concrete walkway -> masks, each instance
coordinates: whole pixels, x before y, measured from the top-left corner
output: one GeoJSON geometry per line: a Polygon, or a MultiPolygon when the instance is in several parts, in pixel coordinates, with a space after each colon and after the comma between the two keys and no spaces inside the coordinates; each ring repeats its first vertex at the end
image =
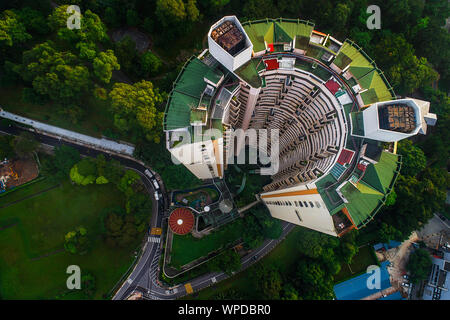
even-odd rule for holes
{"type": "Polygon", "coordinates": [[[26,125],[30,126],[39,131],[47,133],[53,134],[59,137],[68,139],[73,141],[77,141],[89,146],[97,147],[97,148],[131,156],[133,155],[134,151],[134,146],[102,138],[100,139],[64,129],[54,126],[50,125],[27,118],[5,111],[0,107],[0,117],[7,119],[26,125]]]}

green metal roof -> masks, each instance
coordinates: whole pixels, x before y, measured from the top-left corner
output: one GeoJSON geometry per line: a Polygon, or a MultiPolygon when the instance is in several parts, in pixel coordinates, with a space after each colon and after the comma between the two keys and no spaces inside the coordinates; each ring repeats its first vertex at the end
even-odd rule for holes
{"type": "Polygon", "coordinates": [[[381,70],[378,69],[375,63],[361,48],[351,41],[347,39],[344,43],[333,63],[340,68],[343,69],[349,66],[349,70],[358,81],[362,88],[367,90],[361,93],[361,97],[365,105],[380,101],[385,101],[395,99],[395,94],[392,88],[384,76],[381,70]]]}
{"type": "Polygon", "coordinates": [[[173,90],[169,96],[164,117],[164,130],[171,130],[190,126],[190,121],[191,109],[198,106],[201,96],[206,86],[204,79],[206,77],[213,79],[217,79],[217,77],[221,77],[221,73],[207,65],[197,58],[193,56],[185,65],[179,75],[173,86],[173,90]]]}
{"type": "Polygon", "coordinates": [[[246,22],[242,24],[253,45],[253,51],[256,52],[262,51],[266,49],[265,43],[290,42],[296,37],[300,39],[307,38],[309,43],[309,38],[314,27],[314,24],[308,21],[296,19],[287,19],[280,18],[276,19],[270,19],[251,21],[246,22]]]}
{"type": "Polygon", "coordinates": [[[261,79],[258,73],[258,71],[259,71],[265,68],[264,62],[259,58],[253,58],[235,71],[235,73],[253,87],[257,88],[261,87],[262,83],[261,79]]]}
{"type": "Polygon", "coordinates": [[[386,193],[390,186],[391,182],[395,175],[397,170],[399,160],[398,159],[398,155],[383,151],[378,162],[378,163],[369,165],[366,170],[364,176],[362,180],[369,185],[382,193],[386,193]]]}
{"type": "Polygon", "coordinates": [[[345,205],[356,226],[359,227],[367,223],[384,203],[386,196],[391,190],[399,171],[400,163],[399,156],[385,151],[383,151],[381,155],[378,163],[369,165],[366,170],[362,179],[354,185],[348,181],[340,190],[342,194],[348,201],[345,205]]]}
{"type": "Polygon", "coordinates": [[[383,198],[383,194],[376,193],[370,192],[366,192],[372,188],[369,188],[360,190],[351,183],[347,182],[340,190],[344,197],[349,201],[345,205],[353,221],[356,226],[360,226],[366,220],[370,217],[372,212],[377,206],[383,198]]]}
{"type": "Polygon", "coordinates": [[[205,74],[205,78],[213,83],[217,85],[220,80],[223,76],[223,73],[217,69],[209,69],[207,73],[205,74]]]}

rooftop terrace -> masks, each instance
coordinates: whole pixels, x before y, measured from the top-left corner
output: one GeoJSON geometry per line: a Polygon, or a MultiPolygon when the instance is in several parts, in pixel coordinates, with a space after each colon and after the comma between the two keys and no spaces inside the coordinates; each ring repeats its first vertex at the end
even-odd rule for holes
{"type": "Polygon", "coordinates": [[[219,44],[223,48],[229,53],[234,56],[236,54],[240,51],[245,47],[245,36],[237,26],[231,21],[226,20],[211,32],[211,38],[219,44]]]}
{"type": "Polygon", "coordinates": [[[416,127],[416,119],[414,110],[411,106],[404,104],[391,104],[378,106],[378,110],[379,122],[380,129],[395,131],[399,132],[408,133],[412,132],[416,127]]]}

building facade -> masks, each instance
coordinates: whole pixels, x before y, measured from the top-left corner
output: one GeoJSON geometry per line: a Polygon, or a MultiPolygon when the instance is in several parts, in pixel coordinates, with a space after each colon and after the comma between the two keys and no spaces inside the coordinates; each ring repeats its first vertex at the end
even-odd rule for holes
{"type": "Polygon", "coordinates": [[[208,49],[188,61],[175,82],[167,104],[164,120],[167,148],[175,159],[187,167],[193,174],[202,179],[221,179],[232,156],[239,156],[247,147],[260,150],[271,164],[271,182],[262,189],[260,196],[273,217],[339,237],[350,230],[364,227],[385,203],[401,167],[401,159],[396,153],[396,142],[419,133],[426,134],[427,125],[434,125],[437,117],[429,111],[430,103],[410,98],[398,99],[383,74],[372,60],[351,40],[341,42],[329,35],[315,30],[311,22],[292,19],[268,19],[242,23],[234,16],[227,16],[215,23],[208,32],[208,49]]]}

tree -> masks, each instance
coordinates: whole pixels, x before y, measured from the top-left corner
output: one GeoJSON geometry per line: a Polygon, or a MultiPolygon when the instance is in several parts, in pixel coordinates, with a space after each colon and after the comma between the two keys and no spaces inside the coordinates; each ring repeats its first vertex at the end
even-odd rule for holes
{"type": "Polygon", "coordinates": [[[186,3],[181,0],[156,0],[156,16],[162,28],[161,30],[167,37],[171,38],[176,34],[189,29],[192,25],[192,23],[198,21],[200,13],[196,5],[196,0],[187,0],[186,3]]]}
{"type": "Polygon", "coordinates": [[[254,279],[255,288],[257,288],[259,294],[263,299],[267,299],[274,300],[280,299],[280,294],[282,289],[283,283],[281,276],[277,268],[274,265],[268,266],[264,264],[259,264],[257,268],[255,265],[254,275],[254,279]]]}
{"type": "Polygon", "coordinates": [[[23,23],[20,22],[17,14],[10,10],[5,10],[0,16],[0,48],[5,46],[11,47],[15,44],[22,43],[32,38],[30,34],[26,32],[26,29],[23,23]]]}
{"type": "Polygon", "coordinates": [[[15,155],[14,149],[12,145],[13,145],[13,141],[14,139],[12,136],[2,135],[0,137],[0,161],[3,161],[5,158],[10,159],[14,157],[15,155]]]}
{"type": "Polygon", "coordinates": [[[120,66],[112,50],[108,50],[105,52],[100,52],[99,56],[94,59],[93,63],[94,73],[101,81],[105,83],[109,83],[111,79],[113,70],[119,70],[120,66]]]}
{"type": "Polygon", "coordinates": [[[115,43],[115,47],[114,51],[117,58],[120,64],[122,70],[128,73],[133,73],[133,65],[137,62],[138,54],[136,48],[136,44],[132,38],[127,35],[120,40],[115,43]]]}
{"type": "Polygon", "coordinates": [[[378,43],[375,48],[377,60],[389,74],[392,84],[406,93],[410,93],[419,87],[430,84],[433,81],[437,79],[437,74],[431,67],[426,58],[422,57],[419,58],[414,55],[414,50],[411,44],[410,45],[402,35],[387,32],[378,43]]]}
{"type": "Polygon", "coordinates": [[[81,289],[85,296],[89,298],[92,298],[96,290],[96,280],[93,274],[92,274],[88,272],[84,272],[81,278],[81,289]]]}
{"type": "Polygon", "coordinates": [[[13,144],[14,148],[14,152],[20,157],[24,158],[29,157],[36,151],[38,147],[38,143],[34,138],[34,137],[31,133],[27,132],[22,132],[19,136],[15,137],[13,144]]]}
{"type": "Polygon", "coordinates": [[[141,56],[141,69],[143,76],[150,77],[148,76],[156,75],[156,74],[159,70],[161,68],[162,64],[161,60],[154,54],[149,51],[148,51],[141,56]]]}
{"type": "Polygon", "coordinates": [[[23,77],[24,80],[32,83],[34,90],[41,95],[47,95],[52,99],[62,102],[71,103],[81,98],[81,93],[86,91],[90,85],[89,72],[85,65],[79,64],[75,55],[69,52],[59,52],[54,49],[54,42],[48,41],[34,47],[34,48],[23,53],[22,65],[16,66],[14,70],[23,77]]]}
{"type": "Polygon", "coordinates": [[[410,140],[404,139],[398,143],[398,153],[402,155],[402,166],[401,170],[402,174],[412,176],[416,175],[423,170],[426,166],[426,158],[422,150],[416,146],[414,146],[410,140]]]}
{"type": "Polygon", "coordinates": [[[126,17],[127,25],[131,27],[135,27],[140,24],[139,19],[139,17],[136,11],[132,9],[128,9],[126,13],[126,17]]]}
{"type": "Polygon", "coordinates": [[[294,279],[294,284],[298,291],[300,298],[306,300],[324,300],[333,298],[333,283],[332,276],[324,270],[320,263],[313,260],[303,259],[298,265],[296,274],[294,279]]]}
{"type": "Polygon", "coordinates": [[[116,28],[119,26],[119,19],[118,19],[116,11],[112,7],[108,6],[105,10],[104,19],[105,22],[109,27],[116,28]]]}
{"type": "Polygon", "coordinates": [[[274,239],[278,239],[281,235],[283,230],[282,229],[281,223],[279,219],[275,219],[271,217],[267,209],[261,206],[258,206],[251,209],[250,212],[252,214],[257,218],[262,230],[262,234],[267,238],[274,239]]]}
{"type": "Polygon", "coordinates": [[[82,255],[86,253],[90,244],[86,228],[85,228],[81,226],[79,227],[73,231],[68,232],[65,236],[65,241],[64,246],[67,251],[73,254],[77,253],[82,255]]]}
{"type": "Polygon", "coordinates": [[[263,242],[264,238],[261,232],[261,228],[258,223],[257,219],[252,215],[249,214],[244,217],[244,222],[246,227],[242,237],[245,243],[248,248],[252,249],[257,247],[263,242]]]}
{"type": "Polygon", "coordinates": [[[85,186],[92,183],[96,182],[96,177],[97,171],[96,167],[95,162],[88,158],[85,158],[79,162],[72,167],[70,171],[70,177],[73,182],[80,185],[85,186]]]}
{"type": "Polygon", "coordinates": [[[87,43],[91,42],[93,43],[106,41],[108,37],[106,33],[106,29],[99,17],[94,13],[89,10],[87,10],[80,15],[81,23],[81,29],[72,29],[67,28],[67,21],[71,14],[67,13],[68,5],[61,5],[63,6],[56,7],[52,14],[48,18],[48,24],[52,31],[56,32],[58,38],[74,46],[81,41],[87,43]]]}
{"type": "Polygon", "coordinates": [[[135,123],[141,126],[147,135],[147,139],[152,141],[159,142],[163,116],[161,112],[157,111],[156,106],[162,102],[163,98],[158,89],[154,89],[152,83],[144,80],[132,85],[124,83],[116,83],[109,94],[111,101],[111,107],[115,117],[115,124],[118,129],[124,131],[129,131],[135,123]]]}
{"type": "Polygon", "coordinates": [[[394,226],[390,225],[387,224],[383,222],[378,230],[378,234],[380,241],[384,243],[387,243],[391,240],[398,240],[402,238],[401,233],[397,230],[396,230],[394,226]]]}
{"type": "Polygon", "coordinates": [[[211,271],[224,271],[227,275],[231,275],[232,273],[241,269],[241,261],[239,255],[232,249],[228,249],[217,257],[212,260],[209,265],[211,271]]]}
{"type": "Polygon", "coordinates": [[[42,160],[42,165],[41,172],[48,176],[54,176],[58,180],[68,179],[72,167],[81,160],[79,152],[75,149],[65,145],[54,148],[54,156],[47,160],[42,160]]]}
{"type": "Polygon", "coordinates": [[[24,24],[28,32],[36,33],[42,35],[49,33],[49,28],[46,20],[42,12],[33,9],[29,7],[25,7],[18,11],[17,10],[17,15],[20,17],[20,21],[24,24]]]}
{"type": "Polygon", "coordinates": [[[131,170],[126,170],[125,174],[123,175],[118,184],[117,187],[120,191],[124,192],[127,197],[129,197],[133,195],[134,194],[133,185],[138,182],[140,181],[140,176],[135,171],[131,170]]]}
{"type": "Polygon", "coordinates": [[[108,207],[104,220],[104,225],[106,236],[106,242],[109,246],[114,247],[123,247],[129,245],[139,239],[139,233],[143,232],[142,228],[140,228],[136,219],[133,214],[124,214],[120,208],[112,209],[108,207]]]}
{"type": "Polygon", "coordinates": [[[420,281],[427,279],[432,265],[432,261],[429,253],[426,249],[422,249],[418,248],[410,256],[408,263],[406,267],[410,274],[411,281],[414,283],[418,283],[420,281]]]}

